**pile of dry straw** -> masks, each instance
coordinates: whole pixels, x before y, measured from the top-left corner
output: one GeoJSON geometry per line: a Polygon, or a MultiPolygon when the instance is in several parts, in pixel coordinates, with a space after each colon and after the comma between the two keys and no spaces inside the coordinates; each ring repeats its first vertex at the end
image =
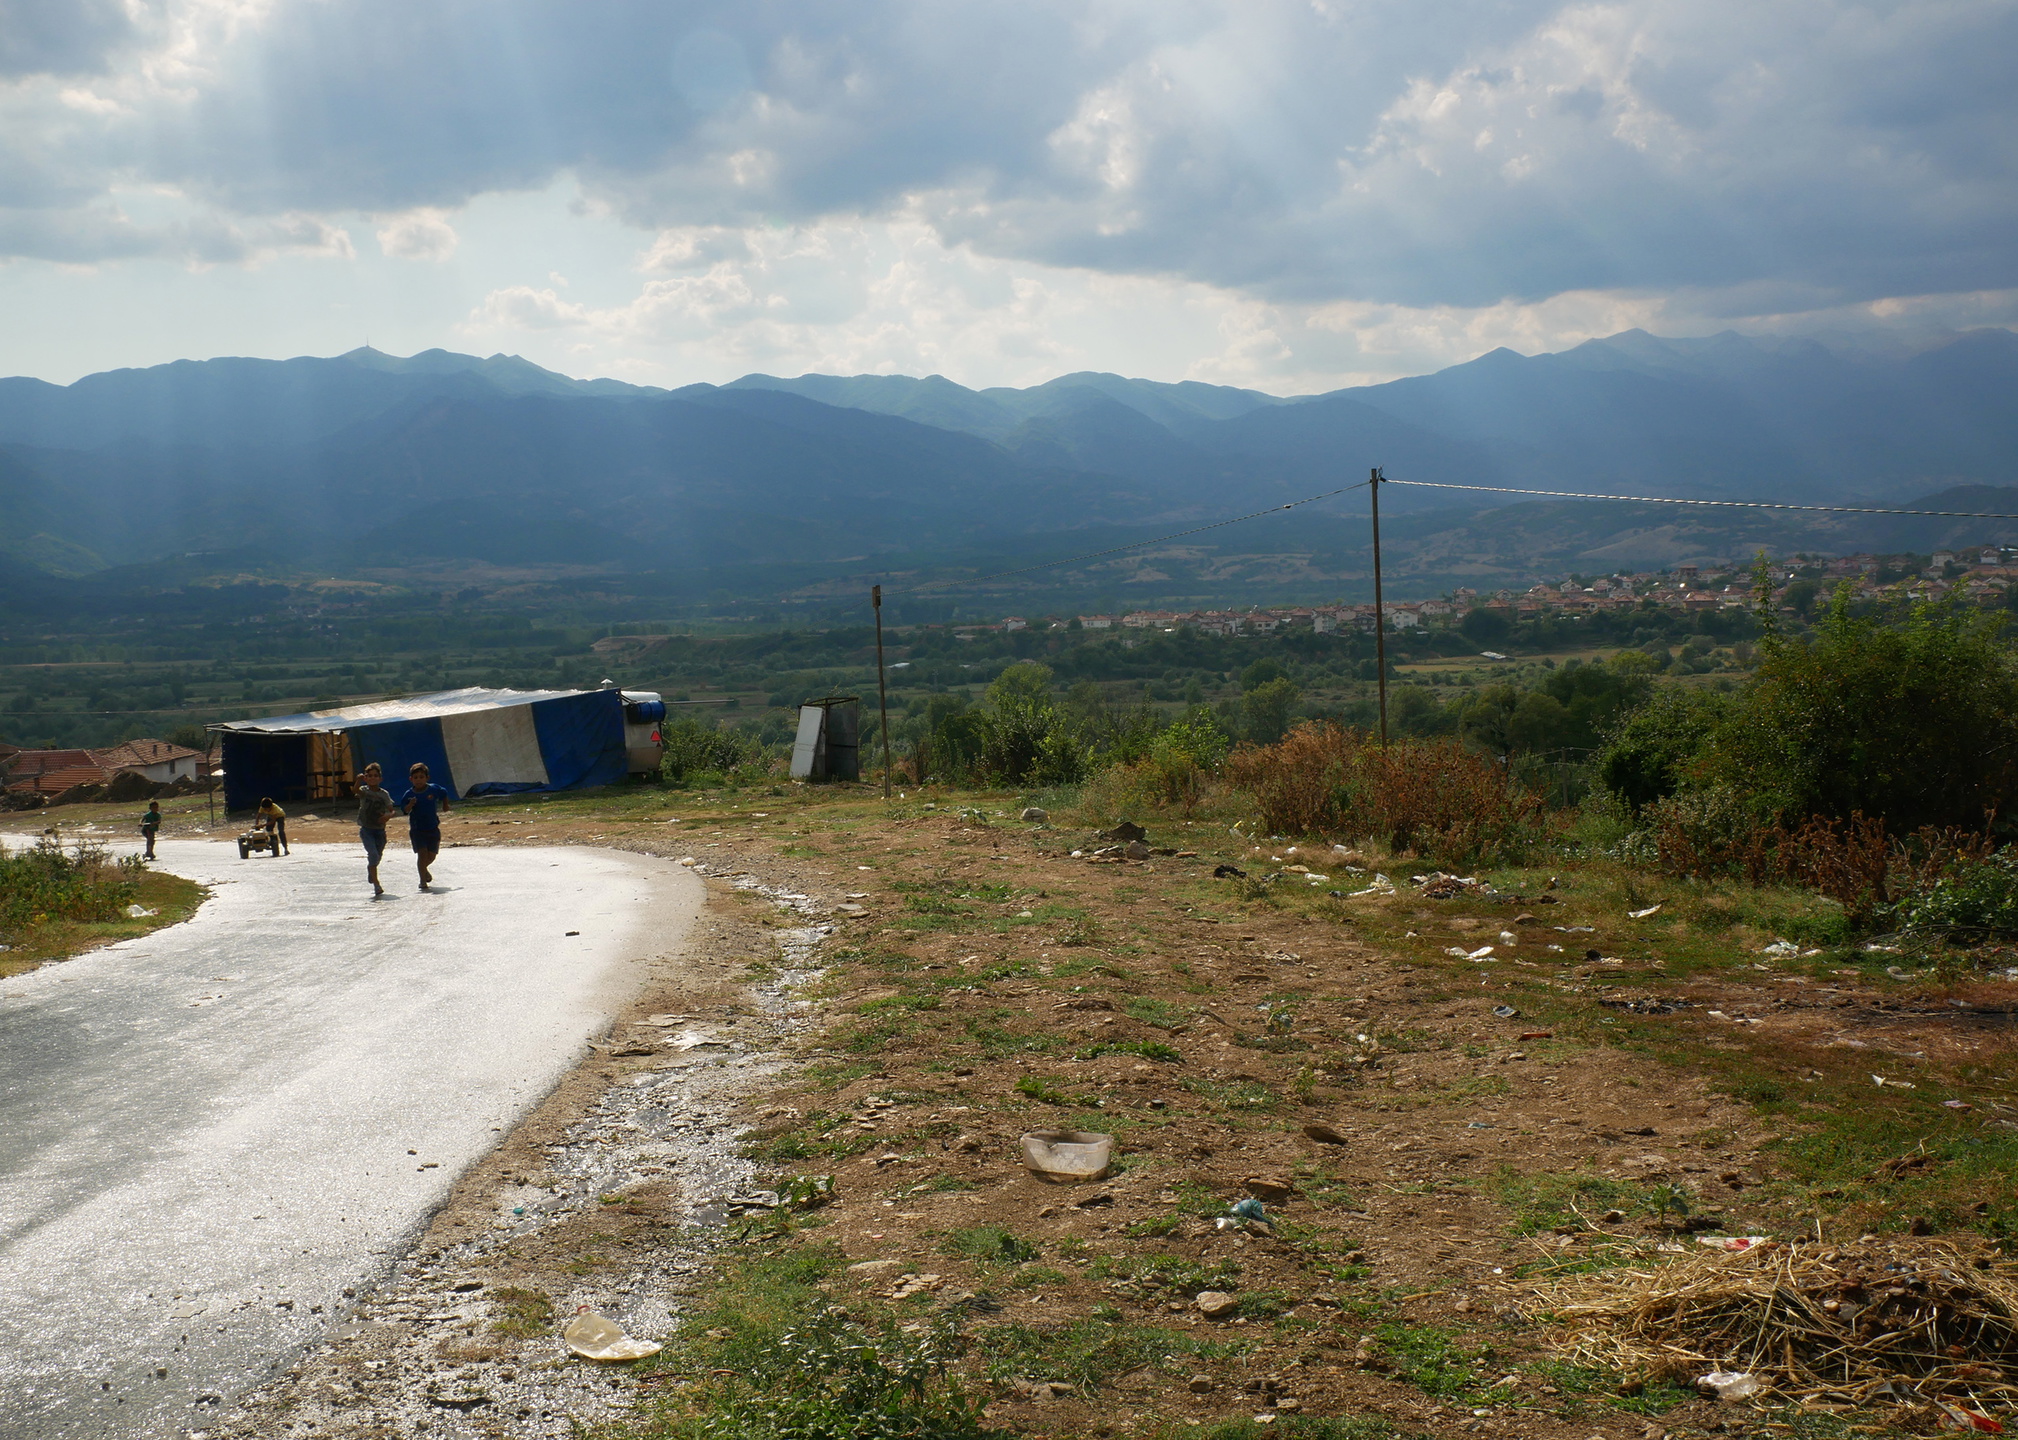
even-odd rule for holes
{"type": "Polygon", "coordinates": [[[1549,1282],[1538,1293],[1536,1307],[1558,1326],[1557,1346],[1572,1360],[1648,1379],[1694,1379],[1707,1370],[1750,1372],[1769,1384],[1779,1399],[1824,1406],[1865,1404],[1879,1399],[1962,1403],[1974,1408],[2018,1402],[2018,1267],[1994,1250],[1967,1252],[1941,1241],[1892,1241],[1851,1245],[1769,1242],[1740,1253],[1711,1250],[1549,1282]]]}

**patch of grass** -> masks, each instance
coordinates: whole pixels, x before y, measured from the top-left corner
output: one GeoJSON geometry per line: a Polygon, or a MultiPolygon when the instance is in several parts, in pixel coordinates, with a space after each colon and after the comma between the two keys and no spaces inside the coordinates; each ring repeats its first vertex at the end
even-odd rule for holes
{"type": "Polygon", "coordinates": [[[1660,1415],[1695,1397],[1695,1391],[1666,1381],[1636,1381],[1617,1373],[1560,1362],[1544,1362],[1530,1368],[1532,1372],[1548,1380],[1565,1397],[1575,1400],[1588,1400],[1629,1413],[1650,1416],[1660,1415]]]}
{"type": "Polygon", "coordinates": [[[1014,1088],[1017,1093],[1044,1103],[1065,1108],[1082,1108],[1097,1107],[1097,1098],[1083,1095],[1075,1096],[1058,1088],[1058,1083],[1051,1078],[1025,1075],[1016,1081],[1014,1088]]]}
{"type": "Polygon", "coordinates": [[[1644,1188],[1587,1172],[1522,1174],[1505,1165],[1496,1171],[1490,1183],[1491,1193],[1514,1213],[1509,1228],[1513,1234],[1523,1236],[1545,1232],[1561,1224],[1575,1222],[1577,1209],[1593,1220],[1607,1208],[1642,1209],[1647,1200],[1644,1188]]]}
{"type": "Polygon", "coordinates": [[[1236,1261],[1222,1260],[1209,1264],[1168,1252],[1156,1252],[1140,1256],[1112,1255],[1100,1257],[1088,1269],[1089,1276],[1096,1278],[1117,1278],[1130,1281],[1143,1296],[1156,1291],[1167,1291],[1191,1297],[1204,1290],[1228,1290],[1236,1284],[1242,1268],[1236,1261]]]}
{"type": "Polygon", "coordinates": [[[1264,1084],[1258,1081],[1220,1080],[1204,1077],[1186,1077],[1178,1083],[1215,1109],[1255,1111],[1274,1109],[1280,1099],[1264,1084]]]}
{"type": "Polygon", "coordinates": [[[514,1287],[506,1287],[491,1292],[490,1298],[501,1316],[490,1327],[493,1333],[510,1338],[527,1339],[545,1335],[551,1328],[554,1312],[551,1298],[543,1291],[514,1287]]]}
{"type": "Polygon", "coordinates": [[[1109,1377],[1146,1367],[1167,1369],[1166,1357],[1194,1360],[1227,1358],[1242,1352],[1246,1345],[1198,1337],[1181,1330],[1089,1319],[1054,1325],[1003,1325],[977,1331],[973,1339],[987,1374],[995,1379],[1032,1378],[1095,1389],[1109,1377]]]}
{"type": "Polygon", "coordinates": [[[1467,1348],[1459,1342],[1456,1332],[1438,1326],[1391,1324],[1376,1328],[1374,1336],[1391,1357],[1395,1376],[1442,1400],[1465,1400],[1480,1394],[1480,1366],[1491,1358],[1487,1350],[1467,1348]]]}
{"type": "Polygon", "coordinates": [[[1097,975],[1116,980],[1128,980],[1131,972],[1108,961],[1081,956],[1061,958],[1053,963],[1052,974],[1059,978],[1076,978],[1089,975],[1097,975]]]}
{"type": "Polygon", "coordinates": [[[952,1230],[946,1238],[944,1248],[950,1253],[982,1263],[1023,1264],[1038,1258],[1039,1250],[1035,1244],[1021,1238],[998,1224],[952,1230]]]}
{"type": "Polygon", "coordinates": [[[1019,1013],[1005,1009],[983,1017],[968,1018],[964,1025],[970,1038],[979,1045],[986,1059],[1001,1059],[1021,1053],[1049,1053],[1062,1048],[1064,1042],[1056,1035],[1044,1032],[1021,1032],[1008,1029],[999,1023],[999,1017],[1019,1013]]]}
{"type": "Polygon", "coordinates": [[[1183,1058],[1181,1052],[1163,1042],[1136,1042],[1101,1042],[1075,1053],[1075,1058],[1083,1061],[1096,1059],[1107,1054],[1127,1054],[1150,1060],[1168,1063],[1181,1063],[1183,1058]]]}
{"type": "Polygon", "coordinates": [[[1192,1017],[1190,1011],[1161,998],[1150,996],[1134,996],[1124,1002],[1123,1010],[1126,1015],[1138,1021],[1166,1031],[1178,1031],[1188,1026],[1192,1017]]]}
{"type": "Polygon", "coordinates": [[[1071,1283],[1071,1277],[1064,1272],[1054,1268],[1038,1265],[1028,1265],[1017,1272],[1011,1283],[1018,1289],[1037,1289],[1049,1287],[1061,1287],[1071,1283]]]}

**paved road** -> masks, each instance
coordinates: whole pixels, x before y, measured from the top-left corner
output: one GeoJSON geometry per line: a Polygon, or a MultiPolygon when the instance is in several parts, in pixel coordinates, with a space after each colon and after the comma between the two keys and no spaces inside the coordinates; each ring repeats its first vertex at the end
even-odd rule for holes
{"type": "Polygon", "coordinates": [[[698,910],[702,886],[683,870],[645,857],[580,849],[450,849],[437,867],[441,893],[418,894],[406,866],[387,855],[388,897],[371,901],[355,846],[301,845],[283,859],[241,861],[223,844],[162,843],[165,867],[217,887],[192,922],[0,984],[0,1437],[175,1436],[213,1412],[204,1396],[230,1397],[329,1324],[344,1288],[374,1277],[416,1234],[462,1172],[550,1090],[638,984],[643,956],[666,953],[698,910]]]}

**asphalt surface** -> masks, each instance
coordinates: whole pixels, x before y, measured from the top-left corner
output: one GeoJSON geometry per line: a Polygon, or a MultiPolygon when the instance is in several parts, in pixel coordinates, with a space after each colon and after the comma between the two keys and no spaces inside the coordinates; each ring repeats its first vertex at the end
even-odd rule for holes
{"type": "Polygon", "coordinates": [[[0,1437],[180,1436],[342,1318],[345,1288],[367,1285],[416,1237],[466,1167],[487,1152],[575,1065],[641,982],[644,957],[673,949],[702,904],[701,882],[660,859],[591,849],[451,848],[436,865],[437,892],[418,893],[409,855],[387,853],[387,898],[371,899],[356,846],[301,844],[286,858],[240,860],[229,846],[187,840],[158,847],[165,868],[216,887],[193,921],[0,983],[0,1437]]]}

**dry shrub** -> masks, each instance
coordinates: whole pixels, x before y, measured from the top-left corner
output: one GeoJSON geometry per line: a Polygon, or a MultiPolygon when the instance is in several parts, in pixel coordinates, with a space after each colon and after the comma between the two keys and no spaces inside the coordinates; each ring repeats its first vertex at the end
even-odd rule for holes
{"type": "Polygon", "coordinates": [[[1307,722],[1273,746],[1244,746],[1227,759],[1226,774],[1231,785],[1253,796],[1268,832],[1378,840],[1394,850],[1415,850],[1455,864],[1514,855],[1541,836],[1544,805],[1489,758],[1448,739],[1398,741],[1384,750],[1365,733],[1326,722],[1307,722]]]}
{"type": "Polygon", "coordinates": [[[1790,829],[1777,818],[1762,822],[1747,814],[1728,792],[1707,791],[1650,806],[1649,817],[1660,868],[1668,874],[1698,878],[1740,874],[1752,885],[1779,883],[1810,888],[1838,902],[1854,923],[1865,923],[1902,896],[1922,891],[1959,864],[1980,859],[1991,849],[1990,836],[1956,828],[1927,826],[1905,836],[1892,836],[1881,819],[1857,813],[1842,821],[1815,816],[1790,829]]]}
{"type": "Polygon", "coordinates": [[[1740,1253],[1700,1252],[1660,1263],[1575,1276],[1542,1285],[1538,1304],[1560,1326],[1555,1343],[1574,1360],[1642,1376],[1691,1379],[1710,1368],[1753,1373],[1782,1393],[1809,1402],[1865,1403],[1881,1395],[2008,1403],[2018,1397],[2018,1268],[1996,1255],[1970,1255],[1939,1241],[1878,1247],[1773,1243],[1740,1253]]]}
{"type": "Polygon", "coordinates": [[[1241,745],[1226,759],[1225,775],[1231,786],[1252,796],[1268,833],[1303,835],[1340,832],[1352,804],[1351,797],[1365,747],[1365,734],[1327,722],[1307,722],[1296,727],[1282,741],[1268,746],[1241,745]]]}

